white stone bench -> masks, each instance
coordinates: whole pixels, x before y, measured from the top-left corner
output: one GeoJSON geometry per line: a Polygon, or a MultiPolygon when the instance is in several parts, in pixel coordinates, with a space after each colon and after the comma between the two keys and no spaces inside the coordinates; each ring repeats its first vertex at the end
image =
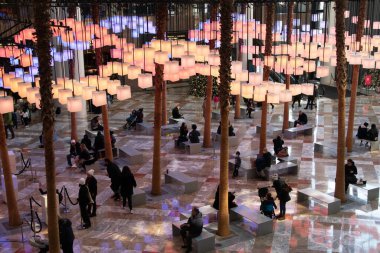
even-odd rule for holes
{"type": "Polygon", "coordinates": [[[240,117],[242,118],[246,118],[247,116],[247,107],[245,106],[240,105],[240,117]]]}
{"type": "Polygon", "coordinates": [[[315,142],[314,145],[314,152],[319,152],[323,153],[323,147],[324,149],[323,143],[319,142],[315,142]]]}
{"type": "MultiPolygon", "coordinates": [[[[210,205],[206,205],[199,208],[199,211],[202,213],[203,217],[208,216],[209,216],[209,219],[211,215],[215,220],[219,211],[217,210],[210,205]]],[[[187,210],[187,211],[181,213],[180,215],[180,219],[188,219],[191,215],[191,210],[187,210]]]]}
{"type": "Polygon", "coordinates": [[[153,124],[151,123],[145,122],[141,122],[143,123],[137,123],[136,126],[136,130],[141,131],[145,131],[145,134],[152,134],[153,132],[153,124]]]}
{"type": "Polygon", "coordinates": [[[170,117],[169,120],[169,124],[182,124],[182,122],[186,122],[187,121],[183,118],[176,118],[170,117]]]}
{"type": "Polygon", "coordinates": [[[198,180],[185,174],[180,172],[170,172],[170,170],[168,174],[167,172],[165,175],[165,184],[174,183],[178,183],[184,185],[185,191],[185,193],[191,193],[198,190],[198,180]]]}
{"type": "Polygon", "coordinates": [[[220,120],[221,118],[221,116],[220,111],[212,111],[212,119],[216,120],[220,120]]]}
{"type": "MultiPolygon", "coordinates": [[[[200,253],[212,251],[215,249],[215,235],[203,229],[201,234],[198,236],[192,239],[192,246],[194,251],[200,253]]],[[[173,237],[175,236],[179,236],[180,234],[180,226],[188,221],[186,220],[176,222],[172,223],[172,233],[173,237]]]]}
{"type": "Polygon", "coordinates": [[[161,128],[161,135],[164,135],[172,133],[177,133],[179,132],[179,128],[180,128],[179,124],[176,123],[174,124],[163,125],[161,128]]]}
{"type": "Polygon", "coordinates": [[[296,137],[298,133],[302,133],[305,135],[312,135],[313,131],[313,126],[309,125],[305,124],[307,125],[303,125],[296,127],[289,128],[284,131],[284,137],[287,138],[294,138],[296,137]]]}
{"type": "MultiPolygon", "coordinates": [[[[272,126],[267,126],[267,134],[272,135],[274,137],[282,134],[282,129],[271,127],[272,126]]],[[[256,134],[260,134],[261,132],[261,127],[260,125],[256,125],[256,134]]]]}
{"type": "Polygon", "coordinates": [[[146,195],[145,191],[139,188],[134,188],[133,191],[134,192],[132,196],[132,200],[133,206],[138,206],[147,204],[146,203],[146,195]]]}
{"type": "Polygon", "coordinates": [[[294,126],[294,124],[295,120],[290,120],[288,121],[289,123],[289,128],[293,128],[294,126]]]}
{"type": "Polygon", "coordinates": [[[188,141],[186,142],[182,142],[182,144],[186,147],[184,148],[188,149],[190,154],[197,154],[201,152],[202,143],[201,142],[197,143],[192,143],[188,141]]]}
{"type": "Polygon", "coordinates": [[[379,141],[368,141],[370,144],[370,149],[371,153],[373,151],[378,151],[379,149],[379,141]]]}
{"type": "Polygon", "coordinates": [[[143,162],[143,154],[139,151],[131,147],[127,146],[123,146],[119,148],[119,154],[120,158],[125,158],[127,162],[133,165],[136,164],[143,162]]]}
{"type": "Polygon", "coordinates": [[[311,198],[322,204],[327,206],[328,211],[328,215],[337,213],[340,211],[341,201],[338,199],[332,196],[314,189],[310,188],[306,188],[304,189],[299,189],[297,193],[297,202],[302,202],[306,201],[310,198],[311,198]]]}
{"type": "MultiPolygon", "coordinates": [[[[234,136],[230,136],[228,137],[229,141],[229,146],[234,147],[238,146],[239,142],[238,143],[238,139],[236,135],[234,136]]],[[[212,134],[214,138],[215,141],[218,142],[221,140],[221,135],[215,132],[212,132],[212,134]]]]}
{"type": "MultiPolygon", "coordinates": [[[[362,191],[365,191],[366,193],[367,198],[367,202],[375,199],[379,198],[379,193],[380,185],[378,184],[367,183],[363,185],[355,184],[349,184],[349,187],[356,188],[362,191]]],[[[350,193],[352,192],[348,191],[349,194],[352,194],[350,193]]]]}
{"type": "MultiPolygon", "coordinates": [[[[254,178],[256,173],[254,168],[252,167],[250,162],[247,162],[243,160],[241,161],[241,165],[239,169],[239,176],[243,176],[245,179],[249,179],[254,178]]],[[[229,162],[229,168],[230,170],[234,170],[235,164],[235,159],[230,159],[229,162]]]]}
{"type": "Polygon", "coordinates": [[[287,157],[277,157],[277,158],[280,162],[281,163],[285,162],[289,162],[293,163],[297,165],[299,165],[299,163],[298,159],[290,156],[285,156],[287,157]]]}
{"type": "Polygon", "coordinates": [[[256,232],[257,235],[263,235],[274,232],[273,231],[273,220],[258,212],[256,212],[247,207],[248,206],[241,205],[230,210],[231,218],[231,220],[234,220],[244,218],[248,219],[250,221],[255,224],[256,232]]]}
{"type": "MultiPolygon", "coordinates": [[[[265,179],[268,180],[273,176],[276,174],[278,175],[297,174],[298,169],[298,165],[292,162],[282,162],[275,164],[270,167],[267,167],[264,169],[265,179]]],[[[255,174],[257,175],[257,173],[255,170],[255,174]]]]}

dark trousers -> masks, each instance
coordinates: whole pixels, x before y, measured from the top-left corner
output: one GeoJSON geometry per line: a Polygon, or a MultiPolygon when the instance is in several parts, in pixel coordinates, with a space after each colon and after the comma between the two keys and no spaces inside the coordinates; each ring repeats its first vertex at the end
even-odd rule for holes
{"type": "Polygon", "coordinates": [[[190,227],[188,226],[181,226],[180,233],[182,238],[185,245],[190,249],[192,248],[192,238],[194,238],[198,236],[199,235],[190,234],[190,230],[189,232],[190,227]]]}
{"type": "Polygon", "coordinates": [[[13,126],[11,125],[7,125],[5,126],[6,138],[8,138],[8,129],[10,131],[12,139],[15,137],[14,131],[13,130],[13,126]]]}
{"type": "Polygon", "coordinates": [[[286,201],[284,201],[280,200],[280,216],[285,216],[286,210],[286,201]]]}
{"type": "Polygon", "coordinates": [[[237,177],[238,175],[238,173],[239,167],[237,167],[235,166],[233,173],[233,177],[237,177]]]}
{"type": "Polygon", "coordinates": [[[92,197],[94,203],[93,204],[89,204],[88,207],[87,211],[89,215],[96,215],[96,208],[97,210],[96,203],[96,195],[91,194],[91,198],[92,197]]]}
{"type": "Polygon", "coordinates": [[[91,223],[88,212],[87,211],[87,205],[80,205],[80,211],[81,217],[83,221],[83,226],[86,227],[90,227],[91,225],[91,223]]]}
{"type": "Polygon", "coordinates": [[[72,167],[70,166],[72,166],[71,158],[73,157],[75,157],[70,154],[69,154],[65,157],[67,158],[67,162],[68,166],[72,167]]]}
{"type": "Polygon", "coordinates": [[[119,192],[120,184],[117,182],[112,182],[112,179],[111,181],[111,185],[110,187],[114,193],[114,197],[115,199],[119,199],[120,197],[120,190],[119,192]]]}
{"type": "Polygon", "coordinates": [[[63,253],[73,253],[73,241],[69,242],[65,242],[65,244],[62,244],[62,248],[61,246],[63,253]]]}
{"type": "Polygon", "coordinates": [[[128,198],[128,206],[131,211],[132,209],[132,195],[124,195],[122,196],[123,202],[123,207],[127,206],[126,205],[126,202],[128,198]]]}
{"type": "Polygon", "coordinates": [[[314,101],[314,97],[310,97],[309,95],[307,102],[307,104],[305,108],[306,110],[307,108],[308,110],[309,104],[311,108],[309,109],[313,110],[314,101]]]}

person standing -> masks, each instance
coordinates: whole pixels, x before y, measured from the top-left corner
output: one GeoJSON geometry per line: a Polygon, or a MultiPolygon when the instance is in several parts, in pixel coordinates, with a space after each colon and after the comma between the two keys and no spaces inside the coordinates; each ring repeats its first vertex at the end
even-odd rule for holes
{"type": "Polygon", "coordinates": [[[6,138],[8,138],[8,130],[10,131],[11,135],[11,139],[14,139],[15,137],[14,131],[13,130],[13,126],[12,113],[7,113],[3,115],[5,128],[6,138]]]}
{"type": "Polygon", "coordinates": [[[89,190],[93,203],[88,206],[88,212],[90,217],[94,217],[96,216],[96,212],[97,206],[96,207],[97,188],[97,181],[95,177],[94,176],[94,171],[95,170],[91,169],[87,172],[86,184],[89,190]]]}
{"type": "Polygon", "coordinates": [[[60,242],[63,253],[73,253],[73,244],[75,237],[72,228],[72,223],[69,219],[65,218],[59,218],[58,222],[59,226],[59,234],[60,242]]]}
{"type": "Polygon", "coordinates": [[[107,170],[107,174],[110,179],[111,179],[111,183],[110,187],[114,193],[115,194],[111,197],[116,201],[116,200],[120,200],[120,188],[121,172],[119,167],[114,163],[109,160],[110,159],[105,159],[105,163],[107,170]]]}
{"type": "Polygon", "coordinates": [[[93,203],[89,190],[86,184],[85,185],[85,180],[84,178],[80,178],[79,183],[79,188],[78,201],[80,209],[80,212],[83,223],[82,228],[86,229],[90,227],[91,227],[91,223],[87,209],[89,204],[93,203]]]}
{"type": "Polygon", "coordinates": [[[233,178],[234,178],[238,176],[238,172],[241,165],[241,162],[240,153],[241,152],[237,151],[235,157],[235,163],[234,167],[233,176],[232,174],[233,178]]]}
{"type": "Polygon", "coordinates": [[[128,206],[131,214],[132,212],[132,207],[133,209],[132,203],[133,187],[134,189],[137,185],[134,176],[128,166],[124,166],[122,170],[121,177],[121,182],[120,193],[122,197],[123,201],[123,209],[124,209],[126,205],[126,201],[128,198],[128,206]]]}
{"type": "Polygon", "coordinates": [[[184,244],[181,248],[187,248],[187,252],[191,252],[192,248],[192,238],[194,238],[198,236],[202,233],[203,227],[203,223],[202,214],[197,207],[193,207],[192,210],[191,215],[187,222],[181,225],[180,228],[180,233],[182,237],[184,244]]]}
{"type": "Polygon", "coordinates": [[[357,179],[356,177],[357,173],[357,169],[353,160],[352,159],[348,159],[346,164],[345,167],[345,192],[347,193],[348,188],[349,184],[355,184],[357,183],[357,179]]]}

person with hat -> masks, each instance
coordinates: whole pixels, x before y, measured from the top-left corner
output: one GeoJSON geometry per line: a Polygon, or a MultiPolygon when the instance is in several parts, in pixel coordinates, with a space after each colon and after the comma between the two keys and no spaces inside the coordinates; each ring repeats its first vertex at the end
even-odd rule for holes
{"type": "Polygon", "coordinates": [[[70,150],[68,155],[66,156],[68,165],[69,167],[73,167],[71,159],[73,158],[75,160],[76,157],[79,156],[79,155],[81,151],[80,144],[73,139],[70,144],[70,150]]]}
{"type": "Polygon", "coordinates": [[[88,206],[88,212],[90,217],[92,217],[96,216],[96,205],[97,187],[97,181],[95,177],[94,176],[94,171],[95,170],[91,169],[87,172],[86,184],[89,190],[93,203],[89,205],[88,206]]]}
{"type": "Polygon", "coordinates": [[[89,204],[93,203],[89,190],[85,182],[85,179],[80,177],[79,184],[78,203],[80,208],[80,212],[83,223],[82,228],[86,229],[90,227],[91,227],[91,223],[87,208],[89,204]]]}

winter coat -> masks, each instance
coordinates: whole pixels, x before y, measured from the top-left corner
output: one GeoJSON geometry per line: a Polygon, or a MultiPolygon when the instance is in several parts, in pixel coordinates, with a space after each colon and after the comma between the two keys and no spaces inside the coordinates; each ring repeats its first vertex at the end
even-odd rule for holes
{"type": "Polygon", "coordinates": [[[80,206],[87,206],[91,202],[89,198],[89,191],[87,186],[85,185],[80,185],[80,187],[78,197],[78,201],[80,206]]]}
{"type": "Polygon", "coordinates": [[[191,216],[188,220],[187,224],[189,224],[190,225],[189,232],[192,237],[195,237],[201,234],[202,233],[203,225],[202,213],[200,211],[197,215],[193,216],[191,216]]]}
{"type": "Polygon", "coordinates": [[[123,196],[128,196],[133,195],[133,187],[134,189],[137,185],[134,177],[133,174],[128,174],[130,175],[122,176],[121,179],[121,183],[120,194],[123,196]]]}
{"type": "Polygon", "coordinates": [[[95,177],[93,176],[88,176],[86,179],[86,185],[87,185],[90,192],[92,196],[96,196],[97,194],[97,181],[95,177]]]}

